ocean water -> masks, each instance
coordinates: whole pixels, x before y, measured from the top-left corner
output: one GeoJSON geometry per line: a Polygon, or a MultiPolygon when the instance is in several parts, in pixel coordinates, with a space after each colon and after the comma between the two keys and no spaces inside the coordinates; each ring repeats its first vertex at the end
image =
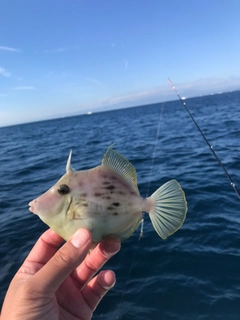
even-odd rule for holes
{"type": "MultiPolygon", "coordinates": [[[[144,106],[20,125],[0,128],[0,225],[1,231],[0,258],[0,292],[2,301],[11,279],[38,238],[48,228],[39,218],[28,211],[28,202],[41,194],[53,185],[64,173],[69,150],[73,150],[72,165],[78,170],[86,169],[99,165],[105,151],[110,144],[115,143],[115,149],[131,161],[137,170],[139,190],[142,196],[151,195],[160,185],[173,178],[177,179],[186,193],[188,204],[188,211],[186,221],[180,230],[164,241],[155,233],[147,214],[145,215],[144,236],[139,242],[139,229],[123,243],[121,251],[103,268],[111,268],[116,273],[117,283],[102,301],[96,310],[93,319],[115,320],[149,319],[153,320],[184,319],[240,319],[240,201],[199,133],[179,101],[144,106]]],[[[190,99],[186,100],[188,106],[236,184],[240,189],[240,92],[234,92],[190,99]]]]}

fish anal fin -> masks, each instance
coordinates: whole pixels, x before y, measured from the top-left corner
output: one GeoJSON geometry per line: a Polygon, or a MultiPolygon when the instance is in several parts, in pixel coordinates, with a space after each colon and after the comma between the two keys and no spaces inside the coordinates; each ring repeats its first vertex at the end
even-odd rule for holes
{"type": "Polygon", "coordinates": [[[136,219],[131,222],[131,223],[124,227],[120,230],[117,231],[116,234],[117,237],[121,242],[129,238],[137,228],[141,222],[142,220],[142,218],[139,214],[136,219]]]}

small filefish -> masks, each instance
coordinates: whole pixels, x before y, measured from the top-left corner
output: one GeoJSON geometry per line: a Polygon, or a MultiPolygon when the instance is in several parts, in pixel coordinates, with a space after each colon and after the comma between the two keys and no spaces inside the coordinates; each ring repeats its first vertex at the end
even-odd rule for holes
{"type": "Polygon", "coordinates": [[[66,166],[66,172],[55,185],[42,195],[29,203],[29,210],[39,216],[41,220],[45,223],[64,239],[67,240],[80,228],[87,228],[92,234],[93,243],[97,243],[104,239],[116,237],[122,241],[130,237],[142,220],[142,212],[148,212],[152,223],[159,236],[164,239],[178,230],[182,225],[185,219],[187,210],[187,204],[184,192],[179,184],[176,180],[172,180],[164,184],[148,198],[142,198],[139,193],[137,182],[136,170],[130,162],[117,152],[110,146],[107,150],[100,166],[88,170],[76,171],[71,167],[71,151],[66,166]]]}

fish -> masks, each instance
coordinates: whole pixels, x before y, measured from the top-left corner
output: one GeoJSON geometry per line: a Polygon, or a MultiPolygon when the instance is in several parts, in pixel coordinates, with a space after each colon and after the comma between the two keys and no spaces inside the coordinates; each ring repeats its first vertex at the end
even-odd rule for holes
{"type": "Polygon", "coordinates": [[[70,151],[66,167],[66,173],[47,191],[39,197],[29,203],[29,210],[33,213],[38,215],[40,219],[59,235],[67,241],[79,228],[86,228],[92,233],[92,243],[99,243],[102,239],[117,238],[122,242],[131,236],[143,219],[143,212],[147,212],[155,230],[160,237],[164,239],[176,232],[182,225],[186,217],[187,209],[187,203],[185,194],[178,182],[174,179],[167,182],[160,187],[149,197],[145,198],[141,197],[138,188],[136,171],[133,165],[129,161],[110,146],[104,154],[101,165],[88,170],[77,171],[71,166],[72,151],[70,151]]]}

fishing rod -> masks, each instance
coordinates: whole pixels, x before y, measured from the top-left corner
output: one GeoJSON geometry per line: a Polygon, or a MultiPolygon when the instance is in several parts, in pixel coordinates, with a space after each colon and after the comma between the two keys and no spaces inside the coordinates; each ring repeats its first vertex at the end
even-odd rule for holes
{"type": "Polygon", "coordinates": [[[178,92],[176,88],[173,84],[169,77],[168,80],[172,88],[175,92],[182,104],[185,108],[195,125],[201,134],[203,138],[207,144],[214,156],[217,161],[223,170],[229,181],[231,185],[235,191],[239,199],[240,199],[240,192],[233,181],[222,163],[215,152],[213,147],[209,142],[204,134],[198,124],[189,110],[187,106],[185,101],[181,97],[178,92]]]}

